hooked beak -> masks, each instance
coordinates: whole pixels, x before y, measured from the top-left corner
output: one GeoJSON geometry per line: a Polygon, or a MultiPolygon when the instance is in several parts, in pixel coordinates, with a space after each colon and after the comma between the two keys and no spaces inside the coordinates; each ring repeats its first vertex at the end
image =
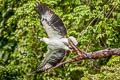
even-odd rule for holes
{"type": "Polygon", "coordinates": [[[41,38],[40,41],[43,41],[43,38],[41,38]]]}

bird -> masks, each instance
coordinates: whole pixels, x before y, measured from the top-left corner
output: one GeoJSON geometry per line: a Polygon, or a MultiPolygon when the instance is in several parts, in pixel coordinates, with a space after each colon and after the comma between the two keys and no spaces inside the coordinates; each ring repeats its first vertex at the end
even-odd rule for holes
{"type": "MultiPolygon", "coordinates": [[[[69,44],[68,39],[67,37],[66,39],[67,31],[67,30],[63,22],[58,15],[53,12],[49,7],[44,4],[40,2],[38,2],[34,7],[35,11],[38,13],[40,20],[40,22],[46,32],[48,36],[48,38],[44,37],[39,40],[45,42],[48,46],[48,50],[46,54],[45,52],[44,58],[41,62],[36,71],[31,72],[33,73],[28,73],[27,76],[30,76],[34,74],[44,72],[46,70],[55,66],[64,58],[65,54],[66,51],[71,50],[71,46],[69,44]]],[[[75,37],[71,36],[70,35],[69,39],[71,39],[74,44],[77,45],[78,43],[75,37]]]]}

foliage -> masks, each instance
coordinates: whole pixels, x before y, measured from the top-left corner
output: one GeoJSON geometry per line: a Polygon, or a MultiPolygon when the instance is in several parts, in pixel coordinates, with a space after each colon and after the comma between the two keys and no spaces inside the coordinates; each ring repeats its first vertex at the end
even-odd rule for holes
{"type": "MultiPolygon", "coordinates": [[[[48,73],[38,74],[34,76],[28,77],[24,74],[34,71],[36,69],[40,62],[43,58],[43,56],[47,49],[47,45],[45,43],[41,42],[40,43],[38,39],[42,37],[47,37],[47,36],[44,30],[40,24],[40,21],[37,14],[34,9],[34,6],[36,2],[36,0],[0,0],[0,79],[3,80],[114,80],[120,80],[120,67],[119,69],[120,63],[120,57],[116,56],[105,58],[93,60],[82,60],[76,63],[68,63],[65,65],[60,67],[53,71],[48,73]]],[[[68,32],[67,37],[71,36],[75,36],[79,42],[78,47],[79,48],[84,51],[89,52],[98,50],[106,48],[119,48],[120,46],[120,8],[120,4],[119,0],[96,0],[98,1],[92,0],[42,0],[42,2],[47,4],[54,12],[60,16],[66,26],[68,30],[68,32]]],[[[67,54],[67,56],[65,60],[69,59],[76,55],[75,53],[70,54],[72,55],[67,54]]]]}

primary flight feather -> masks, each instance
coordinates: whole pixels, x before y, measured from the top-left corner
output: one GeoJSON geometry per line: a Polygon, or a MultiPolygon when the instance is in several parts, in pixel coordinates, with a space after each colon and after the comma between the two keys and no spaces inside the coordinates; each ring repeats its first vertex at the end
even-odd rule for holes
{"type": "Polygon", "coordinates": [[[45,30],[49,37],[50,38],[56,38],[54,37],[59,38],[60,38],[64,37],[67,33],[67,31],[64,24],[60,18],[59,17],[59,16],[54,13],[50,8],[45,5],[41,3],[38,3],[35,8],[36,11],[39,15],[41,24],[45,30]]]}

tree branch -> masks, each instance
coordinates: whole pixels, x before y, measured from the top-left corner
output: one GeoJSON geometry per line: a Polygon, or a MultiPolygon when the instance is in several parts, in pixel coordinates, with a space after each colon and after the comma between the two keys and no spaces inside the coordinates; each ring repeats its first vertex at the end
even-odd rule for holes
{"type": "Polygon", "coordinates": [[[69,39],[69,42],[74,51],[79,55],[71,59],[60,63],[56,65],[56,66],[46,70],[45,72],[49,72],[58,67],[67,63],[74,62],[84,59],[96,59],[106,57],[113,55],[119,55],[120,57],[120,49],[106,49],[93,52],[87,53],[86,53],[82,51],[74,45],[72,41],[69,39]]]}

